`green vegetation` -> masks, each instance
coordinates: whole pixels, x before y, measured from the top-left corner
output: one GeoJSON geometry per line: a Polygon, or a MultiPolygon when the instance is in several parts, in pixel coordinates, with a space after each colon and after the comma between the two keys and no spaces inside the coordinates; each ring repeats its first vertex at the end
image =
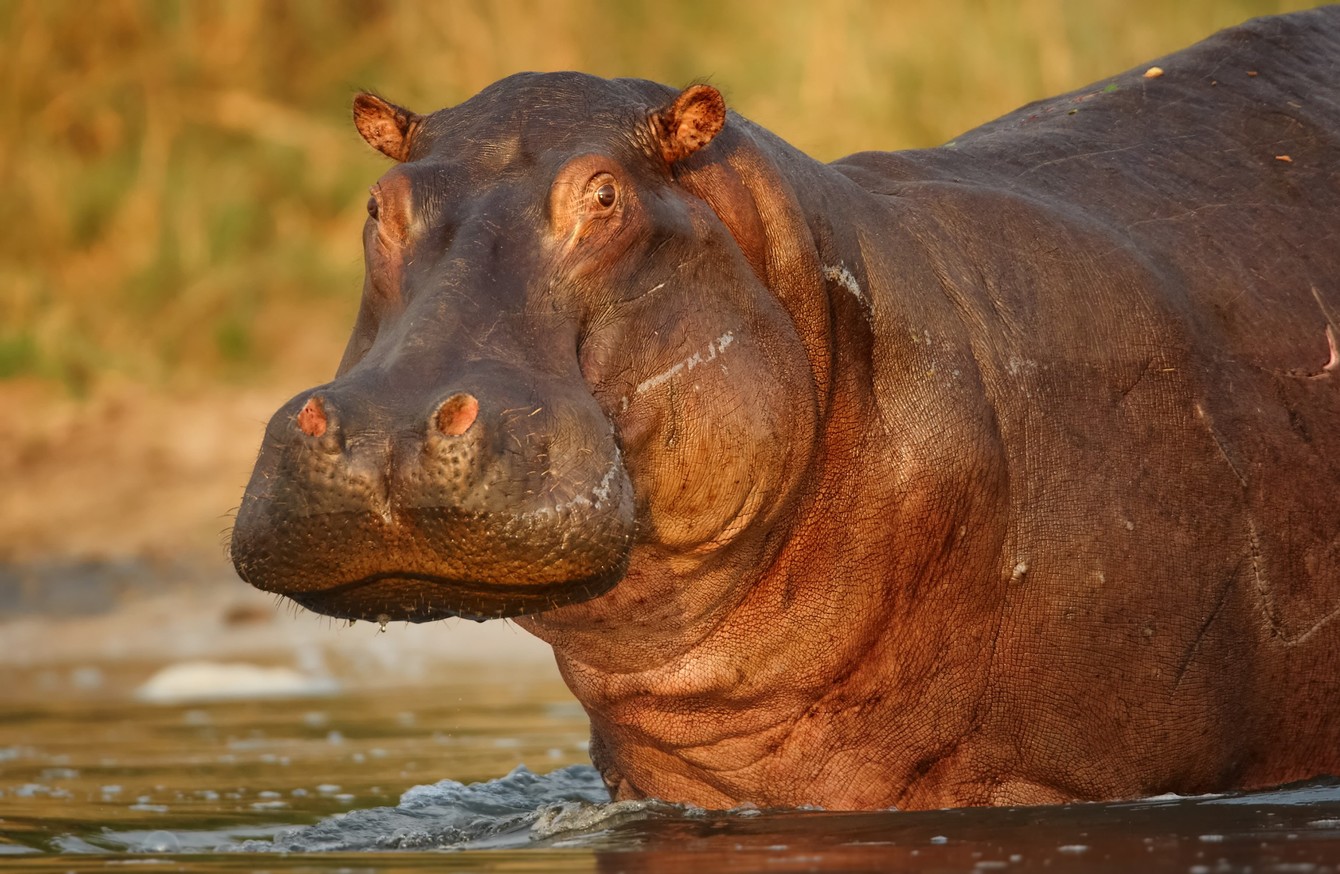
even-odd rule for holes
{"type": "Polygon", "coordinates": [[[1251,16],[1314,5],[1260,0],[1094,0],[1085,4],[1051,0],[943,0],[937,4],[867,1],[630,3],[624,0],[444,0],[432,3],[317,0],[194,2],[0,0],[0,264],[0,379],[35,374],[80,390],[111,369],[149,380],[258,379],[270,373],[314,329],[322,335],[305,346],[333,364],[361,287],[358,239],[366,188],[385,167],[347,123],[351,93],[365,86],[422,111],[458,102],[499,77],[523,69],[580,69],[603,75],[641,76],[679,85],[704,78],[721,87],[734,107],[821,158],[861,149],[931,146],[1026,102],[1137,65],[1251,16]]]}

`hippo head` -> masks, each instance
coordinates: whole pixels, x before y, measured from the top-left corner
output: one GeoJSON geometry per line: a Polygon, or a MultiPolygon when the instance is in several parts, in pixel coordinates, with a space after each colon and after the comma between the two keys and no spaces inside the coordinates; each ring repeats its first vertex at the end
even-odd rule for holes
{"type": "Polygon", "coordinates": [[[236,520],[230,554],[242,579],[324,614],[353,619],[426,621],[451,616],[486,618],[532,614],[599,597],[626,578],[640,548],[655,551],[660,561],[707,562],[748,540],[757,551],[800,477],[815,425],[816,388],[794,320],[768,288],[767,205],[730,157],[748,145],[715,89],[698,85],[679,93],[654,83],[563,74],[521,74],[499,82],[460,106],[421,116],[364,93],[354,100],[355,126],[370,144],[397,162],[371,189],[363,238],[366,275],[357,322],[333,381],[300,393],[273,415],[236,520]]]}

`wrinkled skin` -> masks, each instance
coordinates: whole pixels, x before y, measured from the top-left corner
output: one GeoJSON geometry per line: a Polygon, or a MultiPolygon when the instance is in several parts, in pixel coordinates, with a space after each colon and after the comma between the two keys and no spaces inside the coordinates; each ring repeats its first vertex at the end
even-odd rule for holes
{"type": "Polygon", "coordinates": [[[512,76],[459,106],[423,117],[362,94],[354,118],[365,139],[398,162],[374,188],[364,240],[368,276],[355,333],[334,381],[299,395],[274,416],[236,524],[232,556],[243,579],[329,615],[373,619],[508,616],[553,645],[562,674],[592,718],[592,756],[617,798],[652,796],[716,808],[738,804],[916,808],[1119,798],[1264,786],[1340,769],[1340,194],[1340,8],[1245,24],[1159,62],[1163,77],[1142,78],[1143,69],[1022,110],[930,151],[861,154],[821,165],[724,108],[717,91],[569,74],[512,76]]]}

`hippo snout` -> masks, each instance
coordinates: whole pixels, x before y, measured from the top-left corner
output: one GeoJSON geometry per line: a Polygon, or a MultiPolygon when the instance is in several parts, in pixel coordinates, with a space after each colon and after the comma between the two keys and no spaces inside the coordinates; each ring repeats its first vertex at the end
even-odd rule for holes
{"type": "Polygon", "coordinates": [[[454,615],[481,619],[530,613],[593,597],[611,588],[623,576],[634,531],[633,493],[613,432],[592,398],[555,386],[545,393],[533,377],[502,373],[506,378],[409,396],[391,380],[363,377],[333,383],[296,396],[273,416],[235,524],[230,552],[240,577],[259,588],[282,594],[319,613],[350,619],[428,621],[454,615]]]}

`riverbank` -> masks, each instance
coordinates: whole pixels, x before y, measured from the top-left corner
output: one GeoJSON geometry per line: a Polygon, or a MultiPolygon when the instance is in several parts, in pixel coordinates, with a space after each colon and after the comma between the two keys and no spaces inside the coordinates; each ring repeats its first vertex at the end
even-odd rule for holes
{"type": "MultiPolygon", "coordinates": [[[[307,676],[327,675],[351,683],[431,682],[434,665],[457,661],[521,663],[552,671],[548,648],[510,623],[439,622],[420,626],[343,623],[313,614],[238,581],[226,557],[226,537],[269,416],[287,396],[291,386],[220,387],[155,391],[130,382],[103,385],[91,398],[72,398],[36,381],[0,381],[0,439],[0,641],[0,666],[60,668],[43,680],[55,690],[82,691],[114,665],[137,665],[140,672],[185,660],[227,661],[286,666],[307,676]]],[[[319,381],[316,375],[298,375],[292,386],[319,381]]]]}

